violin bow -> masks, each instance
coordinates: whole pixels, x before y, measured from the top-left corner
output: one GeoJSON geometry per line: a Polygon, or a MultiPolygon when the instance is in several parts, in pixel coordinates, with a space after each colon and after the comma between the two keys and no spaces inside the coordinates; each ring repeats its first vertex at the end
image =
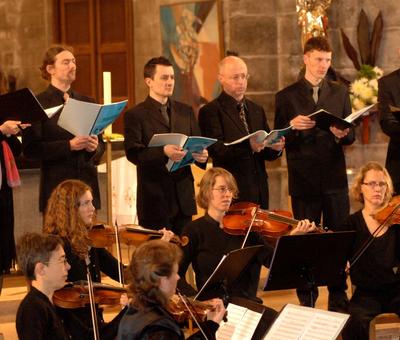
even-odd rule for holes
{"type": "Polygon", "coordinates": [[[400,208],[400,205],[394,209],[391,213],[375,230],[370,236],[358,250],[349,262],[349,265],[348,270],[350,270],[355,264],[363,254],[375,240],[375,235],[377,235],[386,225],[390,224],[391,220],[395,215],[396,211],[400,208]]]}
{"type": "Polygon", "coordinates": [[[85,258],[86,267],[87,273],[87,278],[89,297],[91,313],[93,329],[94,340],[98,340],[100,339],[99,334],[98,323],[96,309],[94,295],[93,287],[93,283],[90,272],[90,263],[89,254],[87,254],[85,258]]]}
{"type": "Polygon", "coordinates": [[[182,295],[178,289],[177,288],[176,292],[182,302],[196,324],[198,328],[206,340],[209,340],[205,332],[201,326],[199,321],[196,316],[195,316],[193,311],[192,308],[189,307],[189,301],[182,295]]]}
{"type": "Polygon", "coordinates": [[[246,233],[244,240],[240,249],[243,249],[247,241],[248,237],[250,233],[255,220],[257,215],[258,207],[253,207],[252,210],[253,210],[253,214],[252,219],[250,223],[249,227],[246,233]]]}
{"type": "Polygon", "coordinates": [[[118,266],[119,282],[121,287],[124,287],[124,279],[122,269],[121,267],[123,266],[122,259],[120,244],[119,231],[117,219],[116,218],[114,226],[116,242],[117,257],[118,261],[118,266]]]}

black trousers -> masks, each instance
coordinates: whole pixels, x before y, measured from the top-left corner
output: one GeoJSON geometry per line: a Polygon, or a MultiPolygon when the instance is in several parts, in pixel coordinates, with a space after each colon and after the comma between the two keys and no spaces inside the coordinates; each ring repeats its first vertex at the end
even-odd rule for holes
{"type": "Polygon", "coordinates": [[[346,340],[361,340],[368,339],[369,335],[369,325],[371,320],[376,316],[382,313],[397,313],[400,317],[400,283],[396,286],[391,288],[387,288],[377,291],[368,291],[357,288],[356,289],[350,301],[349,308],[350,318],[342,333],[343,339],[346,340]]]}
{"type": "MultiPolygon", "coordinates": [[[[322,215],[323,225],[333,231],[340,231],[340,227],[345,219],[349,216],[350,208],[348,193],[346,190],[341,192],[329,193],[321,195],[299,196],[292,196],[291,198],[294,217],[299,220],[304,219],[308,219],[318,224],[321,222],[321,217],[322,215]]],[[[346,282],[346,278],[343,274],[342,282],[336,286],[328,286],[329,294],[329,304],[334,304],[345,297],[345,291],[347,287],[346,282]]],[[[306,289],[302,290],[298,289],[297,292],[298,297],[301,304],[307,306],[314,304],[318,297],[318,289],[316,289],[312,292],[306,289]]]]}

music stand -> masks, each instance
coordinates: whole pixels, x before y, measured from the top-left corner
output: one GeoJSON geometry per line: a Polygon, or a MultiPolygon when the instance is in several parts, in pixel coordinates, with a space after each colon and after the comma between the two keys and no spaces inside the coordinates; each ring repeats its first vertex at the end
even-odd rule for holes
{"type": "Polygon", "coordinates": [[[278,239],[273,256],[264,290],[277,290],[297,288],[310,290],[312,308],[315,304],[313,292],[316,287],[321,286],[340,284],[345,271],[346,261],[348,260],[355,237],[355,231],[343,231],[345,232],[323,233],[283,236],[278,239]]]}
{"type": "Polygon", "coordinates": [[[263,246],[264,245],[257,245],[235,250],[232,251],[222,258],[220,262],[206,282],[204,284],[195,297],[194,300],[201,299],[207,299],[212,297],[207,295],[207,290],[213,287],[218,286],[224,290],[225,300],[228,300],[228,290],[231,285],[238,277],[252,259],[263,246]]]}

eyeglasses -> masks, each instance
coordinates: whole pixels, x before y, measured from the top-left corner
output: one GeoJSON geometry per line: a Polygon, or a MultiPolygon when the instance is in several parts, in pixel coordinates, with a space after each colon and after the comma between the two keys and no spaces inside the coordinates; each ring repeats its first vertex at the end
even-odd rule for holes
{"type": "Polygon", "coordinates": [[[383,188],[387,187],[387,183],[382,181],[383,182],[379,182],[371,181],[369,182],[364,182],[361,184],[367,185],[369,188],[374,189],[375,187],[379,187],[380,189],[383,188]]]}
{"type": "Polygon", "coordinates": [[[226,194],[227,192],[232,193],[233,191],[233,189],[228,187],[219,187],[211,189],[217,191],[221,194],[226,194]]]}
{"type": "Polygon", "coordinates": [[[240,80],[248,80],[250,76],[249,74],[237,74],[231,77],[228,78],[236,82],[240,80]]]}
{"type": "Polygon", "coordinates": [[[47,265],[53,263],[67,265],[68,263],[68,262],[67,258],[63,258],[55,261],[51,261],[45,262],[43,263],[47,265]]]}

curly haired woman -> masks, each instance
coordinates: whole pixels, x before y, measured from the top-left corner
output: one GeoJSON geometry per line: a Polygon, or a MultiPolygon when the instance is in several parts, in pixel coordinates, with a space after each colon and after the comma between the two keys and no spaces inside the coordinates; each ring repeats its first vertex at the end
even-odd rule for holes
{"type": "MultiPolygon", "coordinates": [[[[93,282],[101,282],[101,271],[113,279],[118,280],[119,262],[104,248],[94,248],[90,246],[90,240],[88,236],[88,230],[92,225],[95,214],[92,192],[89,186],[80,180],[67,180],[60,183],[51,194],[44,217],[44,223],[43,232],[58,235],[63,238],[66,258],[71,267],[68,273],[68,281],[73,282],[87,279],[86,274],[86,264],[85,259],[87,255],[90,261],[89,268],[93,282]]],[[[91,327],[92,323],[89,307],[73,309],[58,309],[67,328],[73,339],[90,339],[93,331],[91,327]]],[[[104,321],[102,315],[102,309],[97,309],[101,339],[113,339],[117,332],[119,321],[123,313],[122,311],[108,325],[104,321]]]]}

